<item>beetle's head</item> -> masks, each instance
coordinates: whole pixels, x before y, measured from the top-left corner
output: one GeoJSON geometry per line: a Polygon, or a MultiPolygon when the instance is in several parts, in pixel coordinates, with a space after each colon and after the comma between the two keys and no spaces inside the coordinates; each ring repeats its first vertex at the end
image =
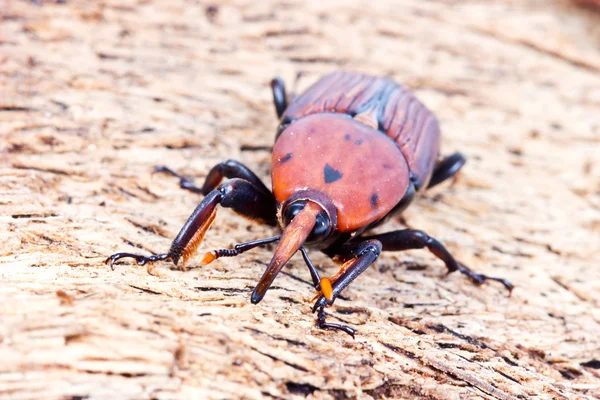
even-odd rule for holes
{"type": "Polygon", "coordinates": [[[302,225],[302,233],[307,235],[303,239],[303,243],[319,247],[319,244],[327,241],[335,230],[337,226],[337,211],[331,199],[326,195],[316,190],[309,189],[296,192],[291,196],[281,205],[278,218],[281,229],[285,232],[281,239],[289,229],[293,230],[298,228],[290,228],[292,225],[302,225]],[[312,218],[307,220],[305,216],[301,218],[295,223],[293,223],[300,214],[314,214],[314,223],[312,218]]]}
{"type": "Polygon", "coordinates": [[[305,244],[317,245],[327,240],[336,229],[337,221],[336,210],[331,200],[322,193],[310,190],[297,192],[284,202],[280,210],[279,219],[280,226],[283,230],[279,244],[264,274],[252,294],[251,301],[255,304],[261,300],[279,272],[291,257],[305,244]]]}

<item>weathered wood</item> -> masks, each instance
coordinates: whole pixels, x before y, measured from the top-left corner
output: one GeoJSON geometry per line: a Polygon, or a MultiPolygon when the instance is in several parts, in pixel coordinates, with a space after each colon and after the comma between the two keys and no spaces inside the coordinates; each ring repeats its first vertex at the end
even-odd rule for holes
{"type": "MultiPolygon", "coordinates": [[[[418,0],[363,2],[334,1],[277,3],[235,0],[215,3],[110,0],[36,6],[26,1],[0,1],[0,373],[0,397],[7,399],[70,398],[351,398],[592,398],[600,393],[600,15],[565,1],[422,2],[418,0]],[[276,73],[291,84],[300,72],[299,91],[327,72],[340,68],[390,76],[408,86],[441,118],[444,152],[462,151],[470,158],[457,182],[436,187],[407,211],[405,223],[438,237],[463,262],[482,272],[506,277],[518,286],[510,299],[499,285],[476,287],[456,273],[445,278],[443,265],[425,251],[385,255],[346,291],[332,312],[332,321],[343,321],[360,329],[355,340],[340,333],[315,330],[309,302],[313,295],[301,257],[296,256],[258,307],[250,304],[249,295],[273,249],[260,249],[183,273],[161,263],[153,276],[135,265],[118,265],[114,273],[101,262],[114,251],[164,252],[201,197],[179,189],[173,178],[149,175],[154,164],[165,164],[201,180],[213,164],[231,157],[245,162],[268,181],[270,152],[277,124],[267,84],[276,73]]],[[[273,235],[272,231],[221,209],[200,251],[273,235]]],[[[312,259],[331,275],[337,267],[315,252],[312,259]]],[[[381,229],[399,229],[402,223],[396,219],[381,229]]]]}

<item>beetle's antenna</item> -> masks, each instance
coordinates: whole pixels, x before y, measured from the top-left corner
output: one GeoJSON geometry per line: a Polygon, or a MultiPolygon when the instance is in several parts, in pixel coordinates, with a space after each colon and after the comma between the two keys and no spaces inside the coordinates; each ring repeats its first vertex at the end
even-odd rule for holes
{"type": "Polygon", "coordinates": [[[225,257],[234,257],[256,247],[272,243],[276,241],[280,240],[280,235],[269,238],[256,240],[248,242],[238,244],[232,249],[226,249],[214,250],[205,254],[200,264],[202,267],[209,264],[218,258],[225,257]]]}
{"type": "Polygon", "coordinates": [[[296,251],[300,249],[306,239],[310,234],[316,222],[316,217],[323,210],[320,206],[310,201],[307,201],[305,207],[300,211],[296,215],[285,229],[280,239],[280,242],[274,254],[272,259],[251,296],[251,301],[254,305],[261,301],[274,280],[285,264],[293,255],[296,251]]]}

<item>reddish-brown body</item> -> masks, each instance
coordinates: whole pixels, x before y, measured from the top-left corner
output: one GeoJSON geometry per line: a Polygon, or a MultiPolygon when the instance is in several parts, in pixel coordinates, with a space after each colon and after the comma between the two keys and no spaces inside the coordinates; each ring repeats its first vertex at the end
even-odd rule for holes
{"type": "Polygon", "coordinates": [[[411,178],[418,189],[427,185],[439,153],[439,125],[434,115],[410,93],[391,80],[347,72],[337,72],[325,76],[289,104],[282,117],[282,122],[272,156],[272,173],[273,191],[277,202],[282,203],[295,192],[309,188],[323,192],[331,198],[337,209],[338,232],[351,232],[367,226],[385,217],[402,199],[408,189],[411,178]]]}

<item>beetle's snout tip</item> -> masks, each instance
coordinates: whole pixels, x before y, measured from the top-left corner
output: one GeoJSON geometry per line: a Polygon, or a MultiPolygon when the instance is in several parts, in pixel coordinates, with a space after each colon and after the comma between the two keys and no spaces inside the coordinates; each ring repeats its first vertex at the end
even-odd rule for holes
{"type": "Polygon", "coordinates": [[[256,292],[256,290],[252,293],[251,298],[251,303],[253,304],[257,304],[263,299],[264,295],[265,294],[260,294],[256,292]]]}

